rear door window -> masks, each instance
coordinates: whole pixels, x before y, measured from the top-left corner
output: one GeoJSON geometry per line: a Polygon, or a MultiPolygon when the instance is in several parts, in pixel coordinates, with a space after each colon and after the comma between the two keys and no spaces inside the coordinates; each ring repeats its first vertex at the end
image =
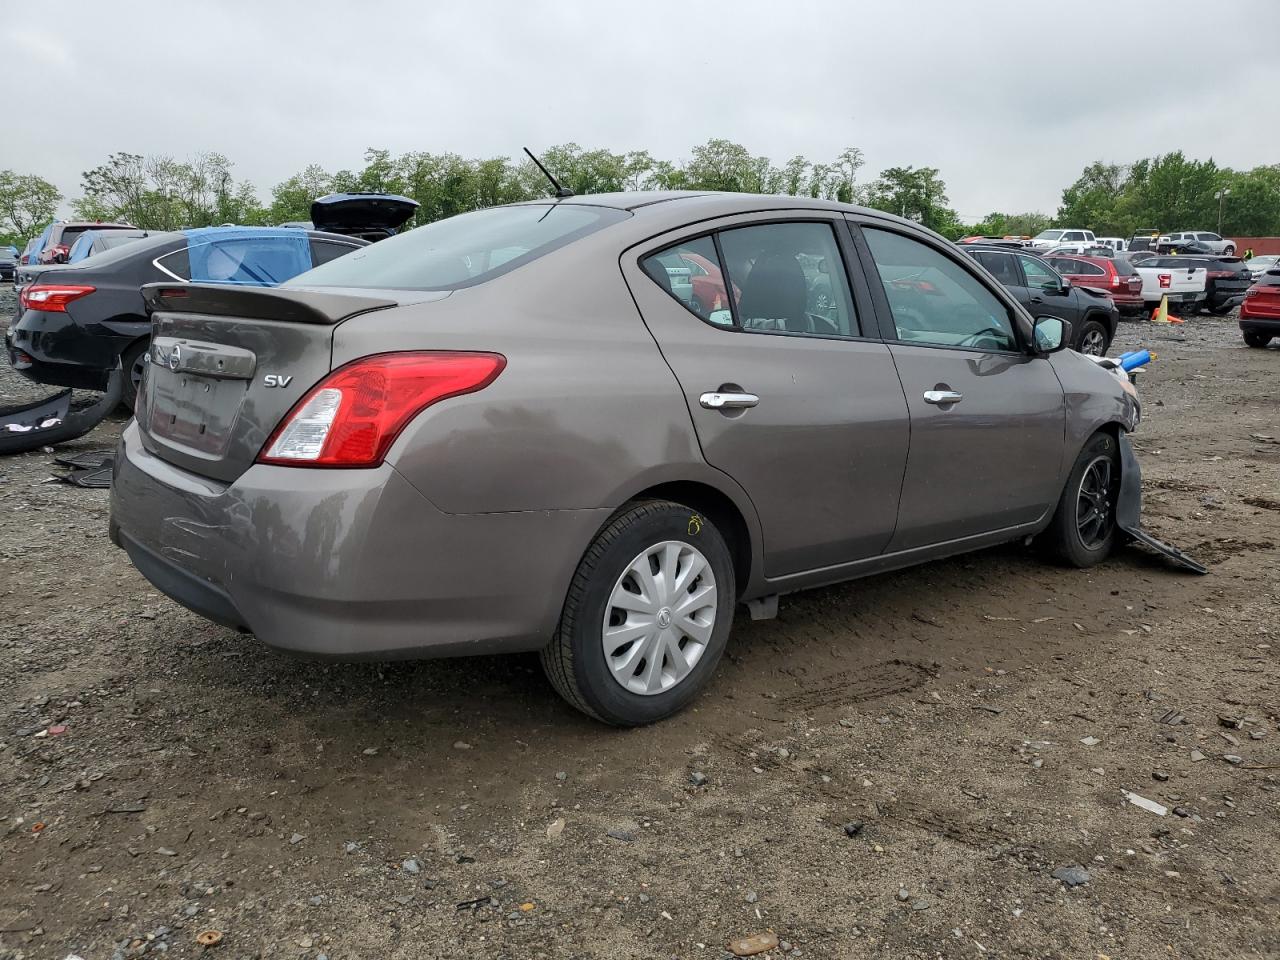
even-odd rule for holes
{"type": "Polygon", "coordinates": [[[974,254],[976,259],[1005,286],[1021,286],[1023,282],[1012,255],[990,251],[979,251],[974,254]]]}
{"type": "Polygon", "coordinates": [[[830,223],[808,222],[796,223],[778,222],[725,230],[718,236],[729,278],[737,293],[736,321],[746,331],[796,333],[820,336],[858,336],[859,330],[838,244],[830,223]]]}
{"type": "Polygon", "coordinates": [[[429,290],[452,290],[479,284],[529,263],[565,245],[631,216],[626,210],[562,202],[554,204],[525,204],[481,210],[445,219],[391,237],[315,268],[296,281],[297,285],[429,290]]]}
{"type": "Polygon", "coordinates": [[[794,334],[824,337],[855,337],[861,335],[839,247],[830,222],[773,222],[728,230],[682,242],[642,258],[641,266],[645,273],[694,314],[715,325],[740,329],[746,332],[794,334]]]}

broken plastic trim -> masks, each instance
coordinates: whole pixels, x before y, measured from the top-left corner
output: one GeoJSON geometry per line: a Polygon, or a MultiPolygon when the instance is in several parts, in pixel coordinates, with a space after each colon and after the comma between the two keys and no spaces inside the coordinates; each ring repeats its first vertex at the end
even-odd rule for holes
{"type": "Polygon", "coordinates": [[[123,372],[118,364],[109,377],[107,389],[99,400],[89,406],[74,412],[70,410],[71,389],[65,390],[43,400],[0,410],[0,455],[28,452],[76,439],[88,433],[119,405],[123,389],[123,372]],[[21,431],[11,431],[6,428],[11,424],[31,428],[21,431]]]}
{"type": "Polygon", "coordinates": [[[1116,509],[1116,525],[1125,533],[1178,564],[1198,574],[1207,574],[1208,569],[1176,548],[1162,542],[1141,529],[1141,469],[1126,433],[1120,430],[1119,443],[1121,458],[1121,484],[1116,509]]]}

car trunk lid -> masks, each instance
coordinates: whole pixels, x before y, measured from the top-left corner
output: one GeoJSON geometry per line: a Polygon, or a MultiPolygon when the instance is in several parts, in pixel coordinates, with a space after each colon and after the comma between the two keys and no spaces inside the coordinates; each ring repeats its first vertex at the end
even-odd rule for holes
{"type": "Polygon", "coordinates": [[[184,469],[218,481],[232,482],[253,463],[269,435],[302,395],[330,371],[334,326],[357,315],[397,305],[381,296],[296,289],[236,287],[194,284],[153,284],[142,288],[152,319],[153,336],[136,412],[143,445],[158,457],[184,469]]]}
{"type": "Polygon", "coordinates": [[[409,198],[397,195],[370,193],[342,193],[328,195],[313,201],[310,210],[312,223],[317,230],[357,236],[372,240],[381,239],[394,233],[415,214],[420,204],[409,198]]]}

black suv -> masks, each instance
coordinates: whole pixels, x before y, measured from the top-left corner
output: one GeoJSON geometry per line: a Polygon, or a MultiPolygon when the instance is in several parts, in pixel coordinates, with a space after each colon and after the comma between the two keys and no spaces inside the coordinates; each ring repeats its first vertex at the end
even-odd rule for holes
{"type": "Polygon", "coordinates": [[[1055,272],[1044,260],[1027,252],[980,244],[966,244],[959,247],[983,266],[1014,295],[1033,317],[1047,315],[1066,320],[1072,324],[1072,347],[1081,353],[1099,356],[1105,355],[1115,335],[1119,321],[1119,311],[1111,297],[1105,292],[1075,285],[1055,272]]]}

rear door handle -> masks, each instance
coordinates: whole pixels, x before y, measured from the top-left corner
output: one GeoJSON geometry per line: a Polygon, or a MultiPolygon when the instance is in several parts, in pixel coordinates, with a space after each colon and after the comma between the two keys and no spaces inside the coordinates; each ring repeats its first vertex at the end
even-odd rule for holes
{"type": "Polygon", "coordinates": [[[702,394],[699,399],[700,405],[704,408],[714,410],[734,409],[755,407],[759,402],[759,396],[750,393],[740,392],[708,392],[702,394]]]}
{"type": "Polygon", "coordinates": [[[960,402],[963,398],[963,394],[949,390],[930,390],[924,392],[923,398],[926,403],[937,405],[948,405],[960,402]]]}

